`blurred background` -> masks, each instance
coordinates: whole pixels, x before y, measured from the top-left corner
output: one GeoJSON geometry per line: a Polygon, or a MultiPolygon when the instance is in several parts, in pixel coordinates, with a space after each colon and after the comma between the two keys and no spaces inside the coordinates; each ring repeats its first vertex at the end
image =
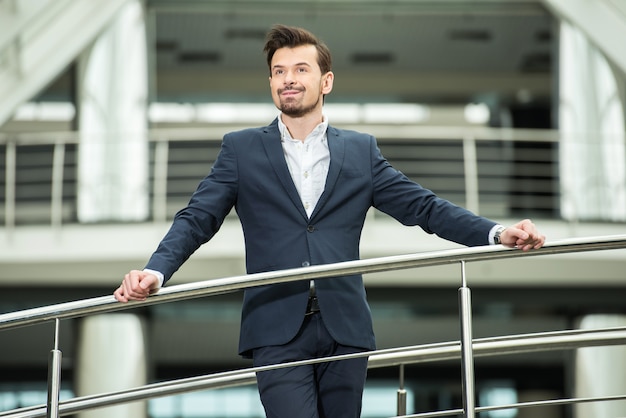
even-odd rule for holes
{"type": "MultiPolygon", "coordinates": [[[[506,225],[528,217],[552,240],[626,233],[626,53],[626,1],[620,0],[133,0],[0,0],[0,313],[111,294],[128,270],[142,268],[172,219],[211,168],[225,132],[269,123],[278,115],[270,97],[267,65],[262,49],[266,32],[275,22],[306,27],[327,43],[333,54],[334,88],[324,104],[331,125],[374,134],[386,159],[406,175],[445,198],[506,225]]],[[[64,322],[61,332],[64,398],[251,365],[237,356],[241,293],[231,294],[64,322]]],[[[626,266],[623,250],[468,264],[468,284],[473,290],[475,338],[626,323],[626,266]]],[[[379,348],[459,340],[457,294],[461,273],[456,265],[366,275],[379,348]]],[[[626,350],[618,348],[584,357],[570,351],[476,359],[477,388],[481,404],[588,395],[626,362],[626,350]],[[591,363],[604,377],[582,374],[591,363]],[[608,360],[605,370],[597,362],[600,357],[608,360]]],[[[46,402],[47,355],[52,347],[53,326],[46,324],[1,332],[0,411],[46,402]]],[[[263,417],[255,387],[188,394],[152,400],[135,411],[80,416],[151,417],[263,417]]],[[[243,243],[237,216],[232,212],[217,236],[195,253],[171,281],[176,284],[244,274],[243,243]]],[[[462,407],[458,362],[406,367],[409,413],[462,407]]],[[[457,248],[454,244],[402,225],[372,209],[363,233],[362,258],[457,248]]],[[[394,416],[398,370],[370,371],[364,402],[363,417],[394,416]]],[[[615,417],[626,405],[616,403],[607,411],[562,406],[484,413],[483,417],[615,417]]],[[[611,392],[626,393],[624,378],[610,385],[611,392]]]]}

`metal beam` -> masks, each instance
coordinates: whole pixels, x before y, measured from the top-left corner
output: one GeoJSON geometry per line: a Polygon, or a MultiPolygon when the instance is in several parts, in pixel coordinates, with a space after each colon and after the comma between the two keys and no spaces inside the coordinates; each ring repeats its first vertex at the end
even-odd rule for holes
{"type": "Polygon", "coordinates": [[[626,56],[623,43],[626,38],[626,4],[617,0],[543,0],[547,8],[561,19],[570,22],[577,27],[604,53],[606,57],[626,74],[626,56]]]}
{"type": "Polygon", "coordinates": [[[149,9],[159,12],[190,13],[231,13],[235,15],[240,11],[247,13],[271,14],[278,12],[298,15],[304,12],[309,13],[317,12],[346,14],[350,16],[373,14],[389,14],[399,13],[441,15],[519,14],[524,15],[541,14],[545,12],[540,0],[396,0],[392,2],[385,0],[317,0],[313,2],[306,0],[259,0],[147,0],[149,9]]]}
{"type": "Polygon", "coordinates": [[[109,0],[105,2],[94,0],[58,0],[39,10],[27,24],[23,22],[10,40],[5,40],[4,48],[0,50],[0,56],[7,65],[0,69],[0,125],[10,118],[19,105],[27,101],[39,92],[66,68],[80,53],[106,26],[120,9],[128,0],[109,0]]]}

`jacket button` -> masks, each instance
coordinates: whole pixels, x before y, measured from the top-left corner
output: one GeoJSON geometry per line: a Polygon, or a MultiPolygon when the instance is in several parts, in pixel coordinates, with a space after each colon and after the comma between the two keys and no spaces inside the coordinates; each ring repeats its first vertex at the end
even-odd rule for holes
{"type": "Polygon", "coordinates": [[[310,266],[310,262],[309,261],[305,261],[303,262],[302,263],[302,267],[306,267],[310,266]]]}
{"type": "Polygon", "coordinates": [[[309,232],[313,232],[315,229],[316,228],[312,225],[308,225],[307,227],[307,231],[309,232]]]}

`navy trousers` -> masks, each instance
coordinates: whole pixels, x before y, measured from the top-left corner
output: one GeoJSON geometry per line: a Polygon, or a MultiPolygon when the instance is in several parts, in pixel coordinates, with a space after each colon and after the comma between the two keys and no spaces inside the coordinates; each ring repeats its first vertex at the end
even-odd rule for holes
{"type": "MultiPolygon", "coordinates": [[[[258,388],[267,418],[359,418],[361,413],[362,394],[367,372],[367,357],[287,368],[257,373],[258,388]]],[[[360,352],[366,351],[360,348],[342,346],[334,341],[324,326],[322,316],[319,312],[306,317],[299,333],[292,341],[284,345],[258,348],[253,351],[253,363],[255,367],[307,359],[360,352]]]]}

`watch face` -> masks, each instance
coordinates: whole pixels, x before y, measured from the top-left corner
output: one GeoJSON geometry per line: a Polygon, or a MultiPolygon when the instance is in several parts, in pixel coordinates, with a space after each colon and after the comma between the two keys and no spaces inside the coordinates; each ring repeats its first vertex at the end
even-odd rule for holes
{"type": "Polygon", "coordinates": [[[494,243],[496,244],[500,244],[500,237],[505,228],[501,227],[497,229],[494,235],[494,243]]]}

